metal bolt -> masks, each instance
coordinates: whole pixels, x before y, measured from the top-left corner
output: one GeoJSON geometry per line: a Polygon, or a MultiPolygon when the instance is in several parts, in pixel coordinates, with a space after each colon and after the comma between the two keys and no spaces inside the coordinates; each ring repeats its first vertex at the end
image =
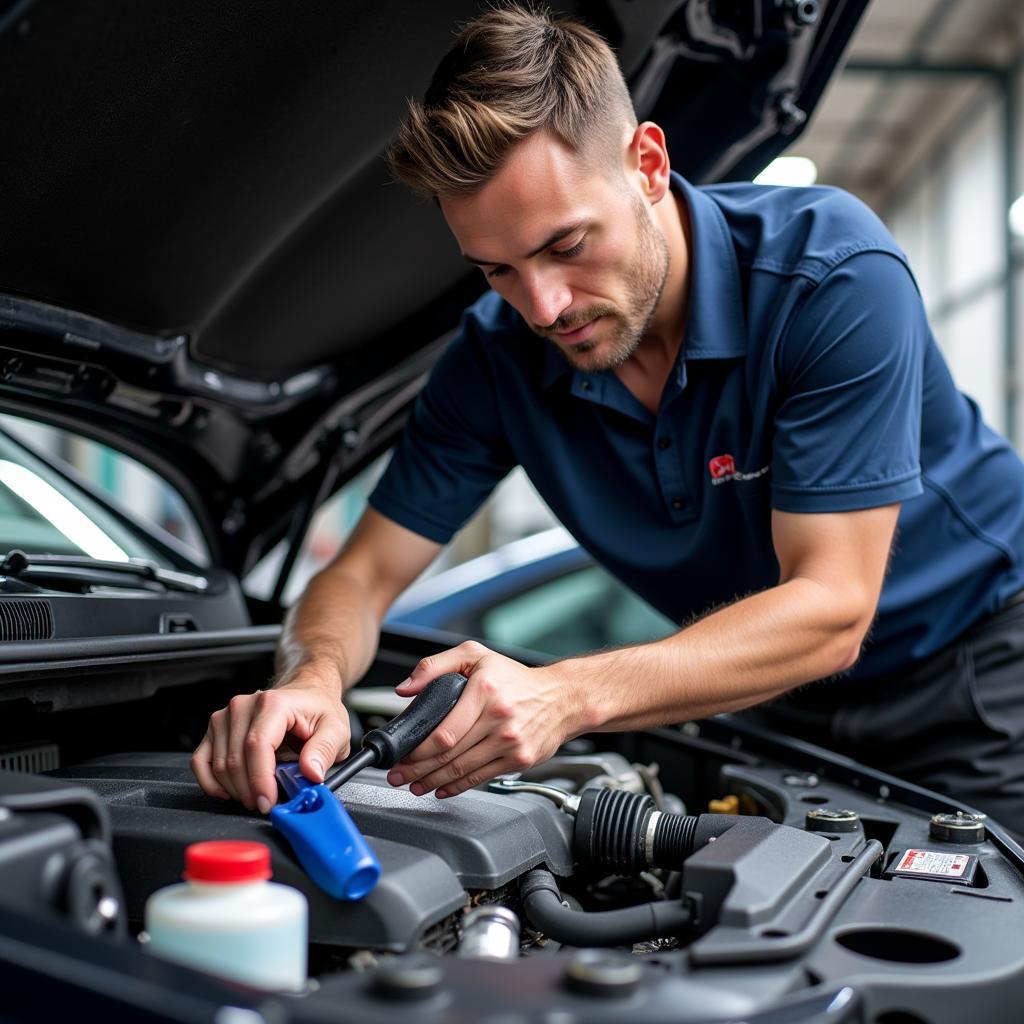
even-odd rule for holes
{"type": "Polygon", "coordinates": [[[425,999],[435,994],[441,989],[444,979],[444,973],[438,958],[428,953],[414,953],[396,957],[382,963],[375,973],[372,990],[375,995],[393,1000],[410,1001],[425,999]]]}
{"type": "Polygon", "coordinates": [[[806,27],[815,23],[819,16],[820,10],[818,0],[790,0],[790,6],[794,23],[802,27],[806,27]]]}
{"type": "Polygon", "coordinates": [[[806,829],[813,831],[821,831],[839,833],[855,832],[858,828],[860,822],[859,815],[853,810],[825,807],[819,807],[807,812],[805,819],[806,829]]]}
{"type": "Polygon", "coordinates": [[[948,842],[971,843],[983,842],[986,837],[985,816],[970,814],[959,811],[955,813],[939,813],[932,816],[929,826],[929,838],[948,842]]]}
{"type": "Polygon", "coordinates": [[[630,955],[616,951],[591,949],[579,951],[565,968],[565,980],[567,985],[576,991],[593,995],[625,997],[633,993],[639,985],[643,976],[642,965],[630,955]]]}

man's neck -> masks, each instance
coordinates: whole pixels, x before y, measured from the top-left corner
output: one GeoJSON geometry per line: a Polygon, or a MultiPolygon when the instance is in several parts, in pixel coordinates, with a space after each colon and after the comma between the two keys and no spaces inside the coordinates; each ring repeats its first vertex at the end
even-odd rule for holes
{"type": "Polygon", "coordinates": [[[665,385],[683,343],[688,307],[690,276],[691,228],[689,212],[683,197],[671,191],[671,202],[659,203],[654,209],[655,217],[668,245],[669,271],[652,321],[642,341],[630,358],[615,371],[621,381],[646,408],[656,414],[665,385]]]}

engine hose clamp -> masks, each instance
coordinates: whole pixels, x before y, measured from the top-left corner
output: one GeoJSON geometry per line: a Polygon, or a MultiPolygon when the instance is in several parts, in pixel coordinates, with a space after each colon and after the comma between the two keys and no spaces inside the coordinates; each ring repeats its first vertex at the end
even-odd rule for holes
{"type": "Polygon", "coordinates": [[[655,863],[654,856],[655,837],[657,832],[658,824],[663,814],[664,813],[655,809],[649,817],[644,837],[644,854],[648,866],[654,866],[655,863]]]}

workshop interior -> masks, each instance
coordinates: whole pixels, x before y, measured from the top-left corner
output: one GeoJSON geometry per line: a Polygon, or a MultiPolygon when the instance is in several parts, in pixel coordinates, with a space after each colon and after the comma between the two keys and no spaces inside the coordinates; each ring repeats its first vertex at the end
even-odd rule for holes
{"type": "MultiPolygon", "coordinates": [[[[383,157],[410,97],[422,95],[455,27],[486,8],[481,2],[162,0],[0,0],[0,892],[0,1019],[210,1022],[544,1021],[747,1022],[751,1024],[985,1024],[1024,1019],[1024,851],[1013,833],[975,809],[810,743],[729,715],[643,731],[581,735],[547,761],[442,802],[389,786],[386,775],[456,704],[466,678],[445,675],[408,703],[392,692],[421,659],[474,635],[527,664],[664,634],[675,627],[616,585],[571,542],[521,474],[512,474],[391,613],[367,677],[345,697],[355,728],[351,757],[316,786],[282,760],[279,802],[268,817],[202,794],[188,763],[212,713],[236,694],[271,685],[283,614],[350,532],[429,371],[485,282],[460,256],[435,208],[392,183],[383,157]]],[[[909,256],[933,329],[957,384],[1019,451],[1024,443],[1024,10],[1012,0],[566,0],[548,6],[586,21],[614,46],[639,115],[665,127],[673,166],[695,184],[740,181],[843,187],[875,210],[909,256]]]]}

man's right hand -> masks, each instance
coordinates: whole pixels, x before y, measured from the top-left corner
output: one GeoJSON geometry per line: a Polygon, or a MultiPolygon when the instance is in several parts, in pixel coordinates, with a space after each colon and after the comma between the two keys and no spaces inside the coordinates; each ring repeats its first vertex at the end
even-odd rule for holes
{"type": "Polygon", "coordinates": [[[322,782],[327,768],[348,755],[350,732],[348,715],[340,699],[340,685],[325,688],[321,679],[301,670],[288,683],[273,689],[234,696],[226,707],[212,714],[206,734],[191,758],[191,767],[201,787],[207,794],[223,799],[237,799],[250,810],[257,809],[265,815],[277,801],[276,750],[287,740],[297,749],[300,745],[299,762],[302,773],[311,781],[322,782]]]}

